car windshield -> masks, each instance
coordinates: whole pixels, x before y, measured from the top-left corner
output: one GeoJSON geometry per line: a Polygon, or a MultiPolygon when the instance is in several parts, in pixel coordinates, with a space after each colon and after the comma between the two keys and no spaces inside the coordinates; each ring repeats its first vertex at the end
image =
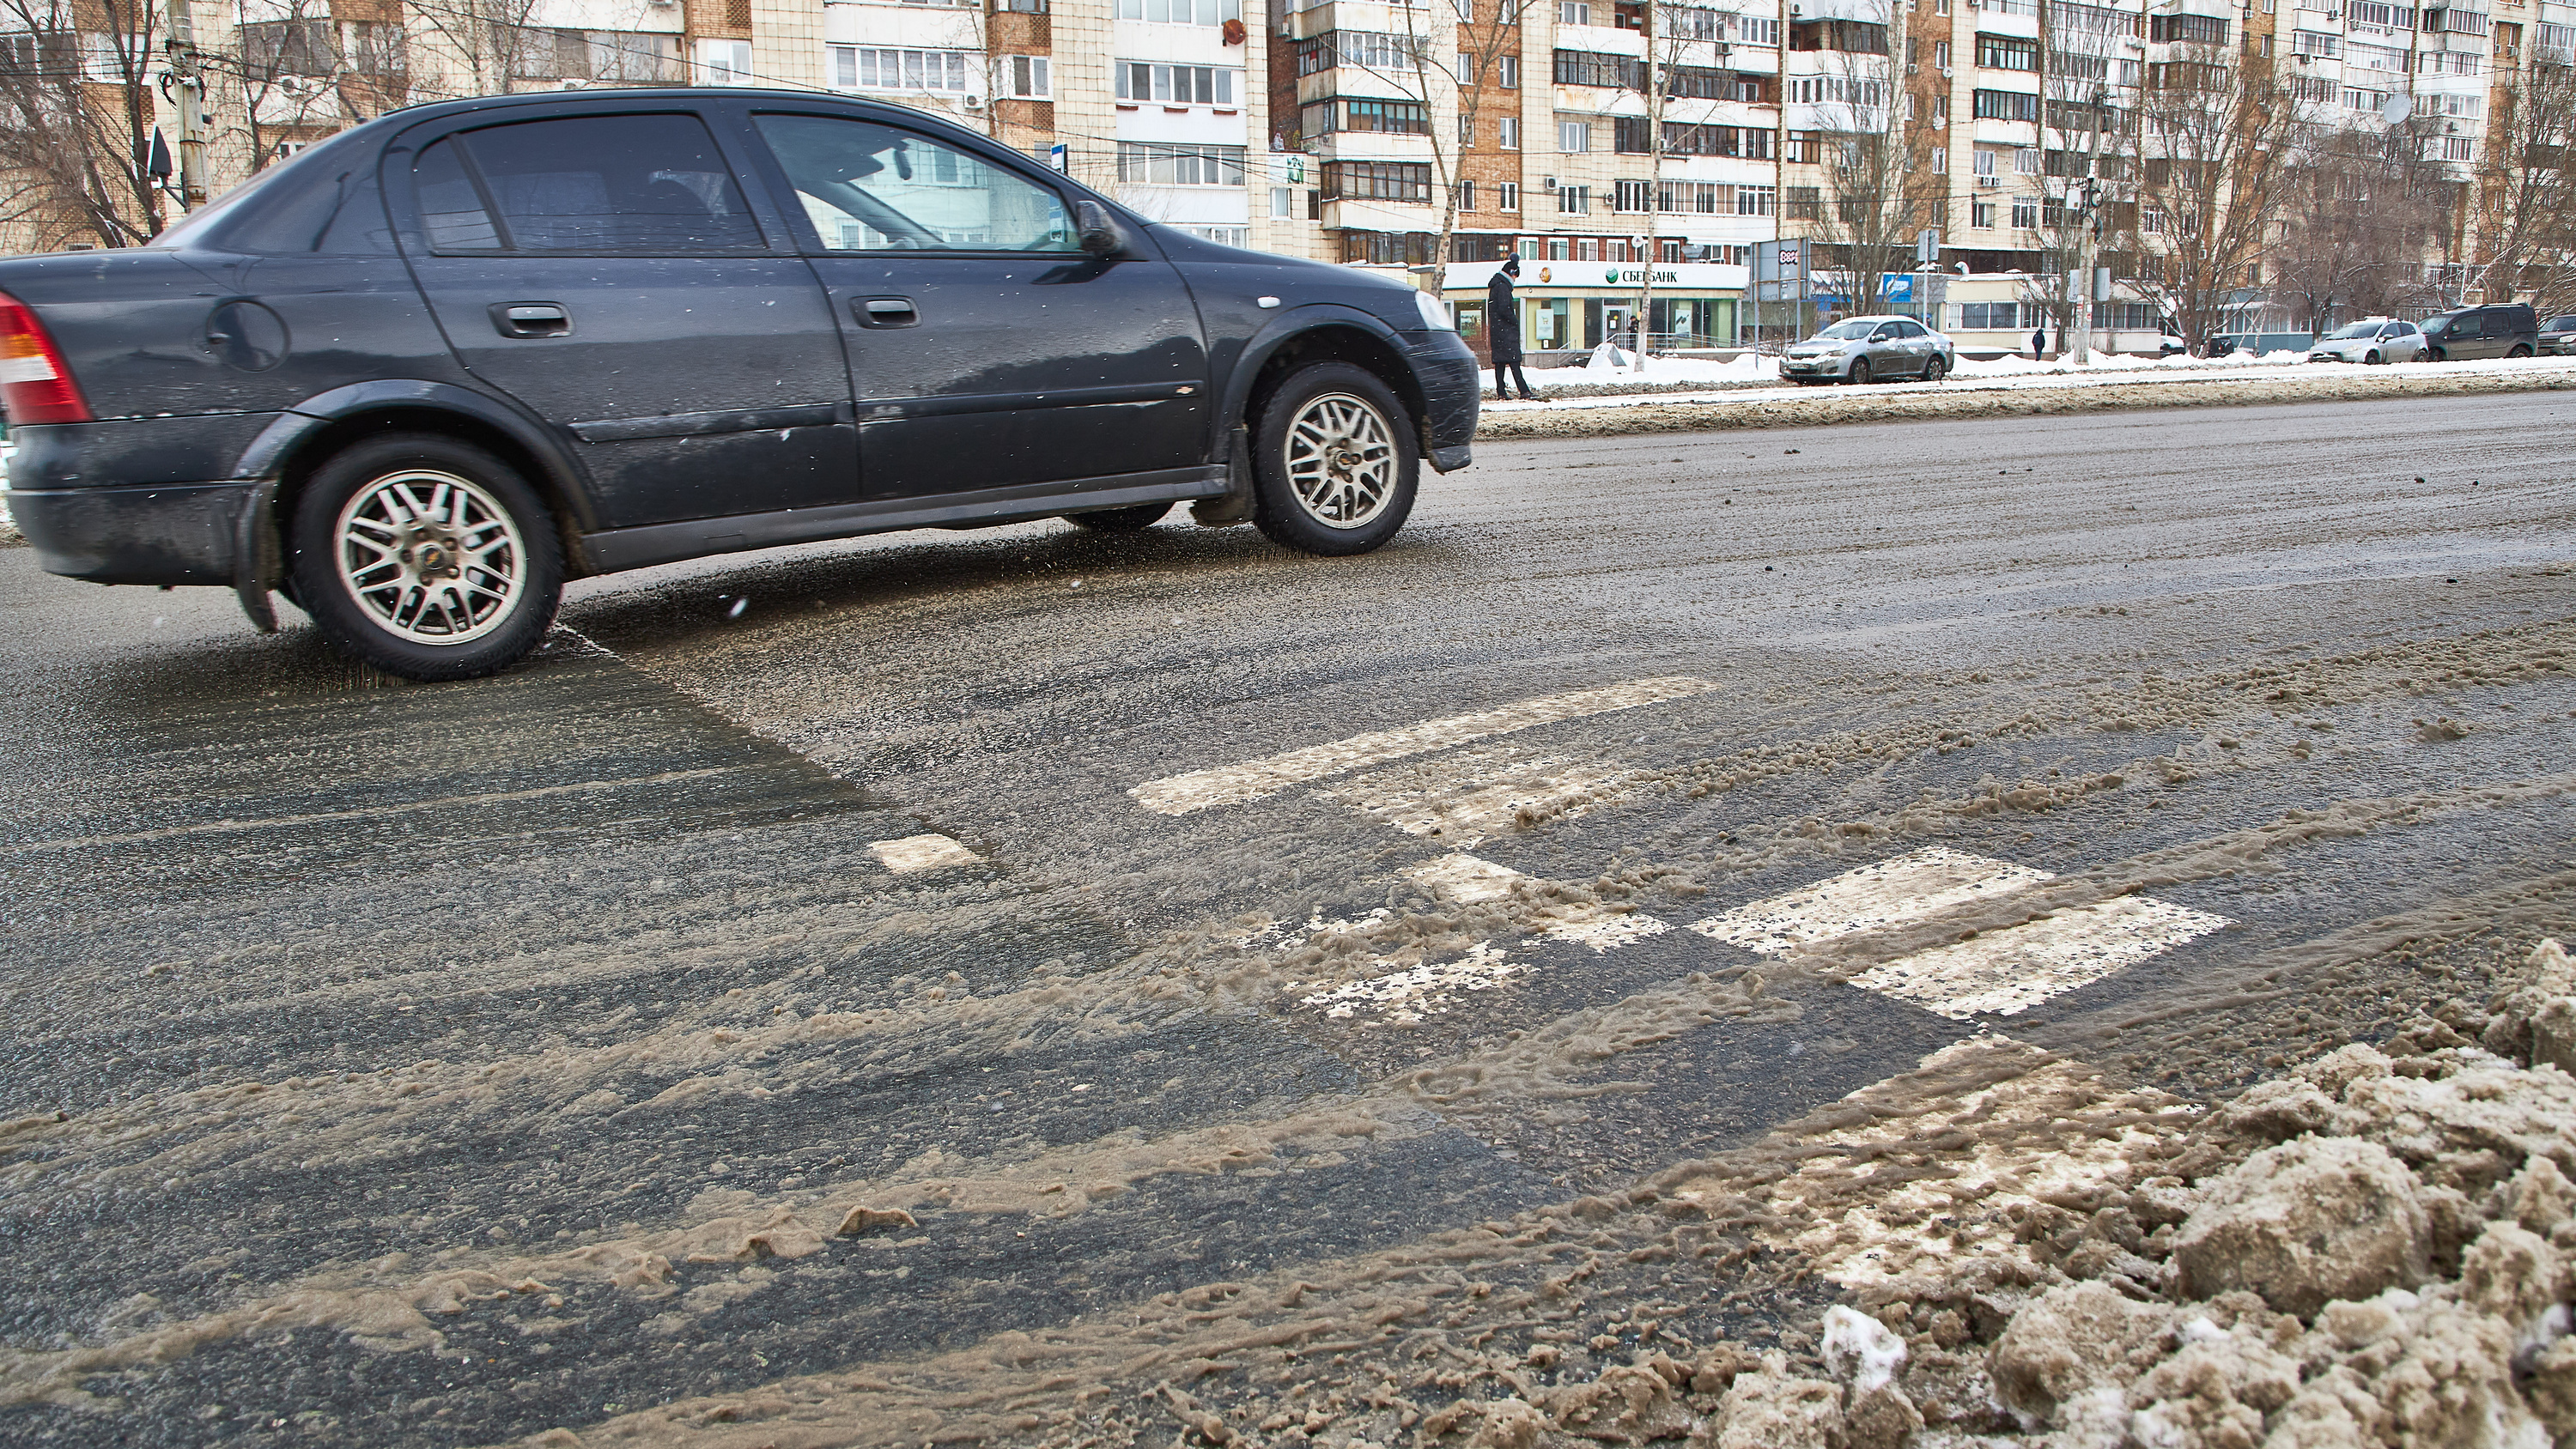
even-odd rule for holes
{"type": "Polygon", "coordinates": [[[1850,319],[1821,330],[1812,340],[1858,340],[1870,337],[1878,323],[1868,319],[1850,319]]]}
{"type": "Polygon", "coordinates": [[[2556,317],[2550,320],[2543,330],[2554,331],[2576,331],[2576,315],[2556,317]]]}
{"type": "Polygon", "coordinates": [[[2331,334],[2329,340],[2361,339],[2375,337],[2384,324],[2374,321],[2351,324],[2331,334]]]}

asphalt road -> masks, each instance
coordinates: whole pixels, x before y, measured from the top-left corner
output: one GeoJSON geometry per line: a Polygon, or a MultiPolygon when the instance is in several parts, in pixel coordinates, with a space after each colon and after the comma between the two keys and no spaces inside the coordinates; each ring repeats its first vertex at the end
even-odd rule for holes
{"type": "Polygon", "coordinates": [[[1468,1390],[1397,1370],[1430,1335],[1565,1344],[1527,1362],[1580,1375],[1655,1333],[1750,1332],[1831,1288],[1743,1285],[1625,1243],[1589,1203],[1769,1134],[1970,1036],[2003,1036],[2181,1096],[2216,1099],[2319,1047],[2387,1035],[2575,919],[2576,401],[2548,395],[1485,445],[1377,556],[1310,560],[1239,528],[1096,536],[1060,524],[886,537],[577,584],[548,652],[498,680],[422,688],[354,669],[304,631],[254,637],[220,593],[102,590],[41,575],[24,549],[0,552],[9,726],[0,732],[0,1440],[73,1444],[481,1444],[570,1428],[585,1442],[919,1442],[939,1435],[1171,1443],[1235,1365],[1188,1326],[1257,1283],[1291,1306],[1315,1287],[1311,1379],[1341,1407],[1241,1424],[1256,1439],[1347,1443],[1374,1392],[1419,1404],[1468,1390]],[[1597,1278],[1578,1296],[1539,1222],[1597,1278]]]}

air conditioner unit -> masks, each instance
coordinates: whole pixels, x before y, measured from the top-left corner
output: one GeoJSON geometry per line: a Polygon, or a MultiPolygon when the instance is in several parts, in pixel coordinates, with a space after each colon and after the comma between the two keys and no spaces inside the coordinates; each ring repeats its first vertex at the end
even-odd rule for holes
{"type": "Polygon", "coordinates": [[[1940,68],[1940,75],[1945,79],[1954,77],[1955,72],[1953,67],[1945,66],[1940,68]]]}
{"type": "Polygon", "coordinates": [[[1558,187],[1558,178],[1551,176],[1543,177],[1543,189],[1550,192],[1556,191],[1558,187]]]}
{"type": "Polygon", "coordinates": [[[2000,186],[2000,176],[1978,175],[1975,179],[1978,186],[1991,188],[2000,186]]]}
{"type": "Polygon", "coordinates": [[[971,111],[984,109],[987,103],[986,98],[979,95],[969,95],[963,96],[962,101],[964,108],[971,111]]]}

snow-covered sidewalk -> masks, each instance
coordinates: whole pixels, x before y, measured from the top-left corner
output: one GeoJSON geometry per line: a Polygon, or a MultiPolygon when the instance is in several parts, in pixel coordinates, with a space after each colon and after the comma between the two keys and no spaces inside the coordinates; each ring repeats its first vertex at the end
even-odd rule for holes
{"type": "Polygon", "coordinates": [[[2227,359],[2111,357],[2080,368],[2070,363],[2009,357],[1985,361],[1963,358],[1949,379],[1941,383],[1876,383],[1864,388],[1816,388],[1778,381],[1777,358],[1747,354],[1728,362],[1650,357],[1646,372],[1553,369],[1535,379],[1543,395],[1539,402],[1485,402],[1486,415],[1584,408],[1757,401],[1827,395],[1953,393],[2036,388],[2072,388],[2304,378],[2487,376],[2559,376],[2576,372],[2576,357],[2402,364],[2370,369],[2355,364],[2309,363],[2298,353],[2277,352],[2258,359],[2244,353],[2227,359]],[[1702,380],[1711,385],[1704,391],[1663,391],[1549,398],[1547,391],[1630,383],[1659,387],[1702,380]]]}

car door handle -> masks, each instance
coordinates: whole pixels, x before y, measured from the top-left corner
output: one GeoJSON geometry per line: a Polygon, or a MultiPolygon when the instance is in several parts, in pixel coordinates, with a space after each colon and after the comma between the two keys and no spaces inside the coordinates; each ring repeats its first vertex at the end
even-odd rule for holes
{"type": "Polygon", "coordinates": [[[852,309],[860,326],[874,328],[908,327],[917,325],[920,319],[914,303],[910,298],[883,296],[852,299],[852,309]]]}
{"type": "Polygon", "coordinates": [[[556,302],[494,303],[489,310],[497,330],[504,336],[519,338],[541,338],[567,335],[571,330],[571,320],[566,308],[556,302]]]}

